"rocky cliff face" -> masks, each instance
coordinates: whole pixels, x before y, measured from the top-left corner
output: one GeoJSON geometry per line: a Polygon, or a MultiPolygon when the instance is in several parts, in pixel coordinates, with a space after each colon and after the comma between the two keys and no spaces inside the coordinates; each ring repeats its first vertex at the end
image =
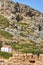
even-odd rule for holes
{"type": "MultiPolygon", "coordinates": [[[[13,1],[10,0],[0,0],[0,18],[2,18],[2,19],[0,19],[0,30],[6,31],[7,32],[14,36],[12,37],[12,41],[15,41],[16,40],[18,43],[34,43],[34,44],[40,44],[40,43],[43,43],[43,14],[38,11],[30,7],[31,6],[23,5],[23,4],[19,4],[18,2],[17,3],[14,3],[13,1]],[[9,19],[6,21],[6,19],[9,19]],[[2,21],[2,24],[1,21],[2,21]],[[3,20],[5,20],[3,21],[3,20]],[[6,19],[5,18],[6,18],[6,19]],[[9,21],[8,21],[9,20],[9,21]],[[4,24],[4,25],[3,25],[4,24]]],[[[41,44],[42,46],[43,44],[41,44]]],[[[2,34],[2,33],[1,33],[2,34]]]]}
{"type": "MultiPolygon", "coordinates": [[[[12,14],[13,17],[15,14],[16,18],[18,17],[19,17],[20,14],[23,18],[23,16],[26,17],[30,18],[28,17],[32,18],[40,16],[41,14],[39,11],[35,10],[32,8],[26,5],[18,4],[20,3],[15,3],[10,0],[0,0],[0,4],[1,2],[0,7],[0,11],[1,9],[0,13],[3,14],[10,16],[12,14]],[[3,11],[3,12],[2,13],[2,11],[3,11]]],[[[14,17],[13,18],[14,20],[14,17]]],[[[17,19],[16,19],[16,20],[17,20],[17,19]]]]}

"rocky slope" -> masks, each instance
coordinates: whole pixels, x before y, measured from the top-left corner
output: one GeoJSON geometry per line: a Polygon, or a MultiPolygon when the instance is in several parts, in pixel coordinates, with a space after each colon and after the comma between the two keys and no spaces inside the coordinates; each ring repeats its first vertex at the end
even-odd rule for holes
{"type": "MultiPolygon", "coordinates": [[[[40,48],[42,49],[43,47],[41,48],[41,46],[43,46],[43,14],[36,10],[32,8],[30,6],[24,5],[23,4],[15,3],[12,1],[11,0],[0,0],[0,35],[2,35],[1,37],[4,37],[4,39],[3,42],[7,43],[6,42],[8,43],[9,42],[9,43],[19,43],[19,44],[27,44],[28,43],[28,44],[35,44],[35,45],[38,45],[39,47],[38,49],[40,49],[40,48]],[[6,32],[8,32],[6,33],[6,32]],[[40,46],[40,45],[42,45],[40,46]]],[[[21,45],[18,45],[18,47],[17,48],[21,48],[21,45]]],[[[26,51],[27,49],[30,49],[26,47],[26,51]]],[[[1,39],[3,38],[1,38],[0,41],[2,41],[1,39]]],[[[32,48],[32,46],[30,46],[32,48]]],[[[25,49],[25,47],[23,49],[25,49]]],[[[35,46],[36,47],[36,46],[35,46]]]]}

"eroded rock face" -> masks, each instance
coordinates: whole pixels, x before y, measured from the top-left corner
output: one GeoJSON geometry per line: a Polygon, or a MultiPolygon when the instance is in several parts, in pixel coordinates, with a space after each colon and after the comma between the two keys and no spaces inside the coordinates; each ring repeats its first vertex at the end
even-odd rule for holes
{"type": "Polygon", "coordinates": [[[17,22],[21,21],[22,19],[23,21],[23,18],[19,13],[16,18],[17,22]]]}
{"type": "MultiPolygon", "coordinates": [[[[0,14],[4,15],[4,17],[6,17],[7,19],[9,19],[10,22],[9,22],[9,27],[15,28],[15,25],[17,24],[17,28],[19,30],[20,33],[22,31],[24,32],[24,30],[27,30],[28,29],[28,31],[31,31],[32,34],[32,31],[34,31],[34,34],[36,34],[35,31],[37,31],[38,30],[39,31],[39,30],[42,31],[43,30],[43,22],[41,22],[41,21],[39,22],[39,19],[40,17],[43,17],[42,15],[42,13],[40,13],[39,11],[37,11],[26,5],[23,5],[18,3],[14,3],[11,0],[0,0],[0,14]],[[18,22],[20,22],[19,24],[17,24],[18,22]],[[17,23],[15,24],[16,21],[17,23]],[[40,26],[39,26],[40,23],[40,26]],[[21,27],[21,30],[20,27],[21,27]],[[23,29],[25,29],[23,30],[23,29]],[[29,29],[30,28],[30,29],[29,29]],[[20,29],[20,30],[19,29],[20,29]]],[[[28,32],[27,32],[28,33],[28,32]]],[[[31,36],[31,35],[30,36],[31,36]]],[[[34,37],[34,36],[33,37],[34,37]]]]}
{"type": "MultiPolygon", "coordinates": [[[[4,12],[8,10],[8,11],[11,10],[9,11],[13,13],[11,14],[20,13],[21,13],[21,16],[23,14],[24,16],[24,12],[27,17],[27,15],[31,17],[35,16],[39,16],[40,14],[41,13],[33,9],[32,8],[25,5],[22,5],[18,3],[14,3],[10,0],[0,0],[0,1],[2,4],[2,6],[1,6],[4,11],[4,12]],[[4,10],[3,8],[4,6],[4,10]]],[[[3,12],[3,14],[4,14],[4,13],[3,12]]]]}

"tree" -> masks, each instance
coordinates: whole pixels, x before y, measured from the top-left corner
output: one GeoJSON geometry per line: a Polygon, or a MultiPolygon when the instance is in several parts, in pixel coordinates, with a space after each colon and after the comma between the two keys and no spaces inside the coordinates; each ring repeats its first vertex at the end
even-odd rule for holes
{"type": "Polygon", "coordinates": [[[0,50],[2,46],[2,41],[0,41],[0,50]]]}

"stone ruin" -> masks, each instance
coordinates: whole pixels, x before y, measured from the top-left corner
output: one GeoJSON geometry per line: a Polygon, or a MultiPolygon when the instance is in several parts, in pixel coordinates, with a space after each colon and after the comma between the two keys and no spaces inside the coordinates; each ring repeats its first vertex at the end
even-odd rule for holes
{"type": "Polygon", "coordinates": [[[2,63],[1,65],[43,65],[43,54],[41,54],[38,56],[35,54],[34,56],[32,53],[24,54],[26,53],[22,54],[13,54],[13,56],[9,58],[9,59],[4,61],[3,59],[3,62],[0,61],[0,63],[2,63]]]}

